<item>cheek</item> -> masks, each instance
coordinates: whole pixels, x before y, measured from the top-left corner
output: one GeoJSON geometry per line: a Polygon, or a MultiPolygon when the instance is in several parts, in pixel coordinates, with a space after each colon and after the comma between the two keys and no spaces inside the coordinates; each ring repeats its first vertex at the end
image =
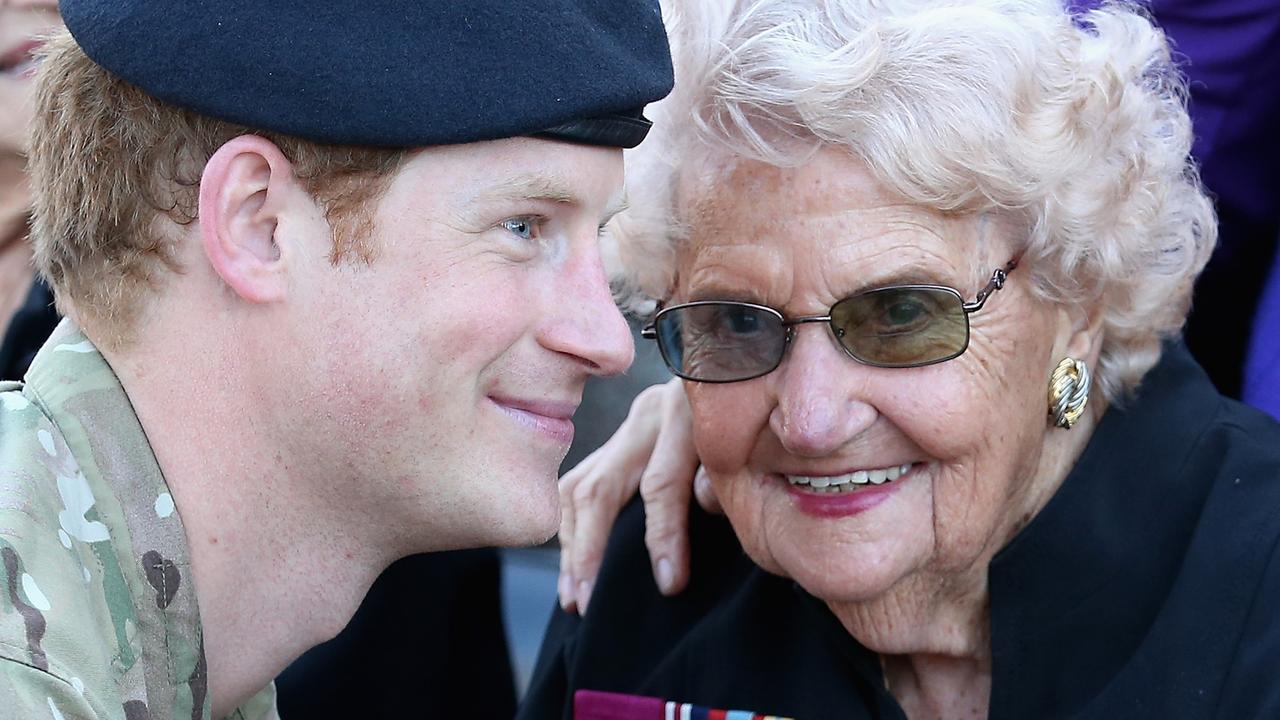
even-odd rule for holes
{"type": "Polygon", "coordinates": [[[935,529],[939,547],[946,550],[944,562],[966,563],[993,544],[1003,544],[1005,529],[1017,520],[1042,447],[1046,428],[1044,395],[1047,381],[1042,369],[1051,348],[1034,336],[1022,336],[1002,342],[977,343],[951,367],[938,366],[947,375],[919,384],[922,400],[902,423],[911,428],[907,432],[938,463],[932,485],[935,529]]]}
{"type": "Polygon", "coordinates": [[[773,516],[785,509],[775,505],[779,498],[769,495],[768,486],[752,469],[751,460],[760,440],[768,430],[769,405],[762,391],[755,387],[760,381],[718,385],[685,383],[693,416],[694,438],[701,462],[707,471],[716,496],[748,555],[765,570],[782,574],[783,569],[772,554],[769,521],[780,519],[773,516]]]}
{"type": "Polygon", "coordinates": [[[702,463],[708,471],[721,475],[732,475],[745,467],[762,432],[767,428],[769,407],[763,395],[760,379],[746,382],[718,385],[686,382],[684,386],[692,412],[694,439],[702,463]]]}
{"type": "Polygon", "coordinates": [[[437,367],[473,363],[501,352],[527,331],[538,306],[538,298],[530,293],[536,283],[520,268],[474,256],[453,257],[442,255],[404,264],[409,271],[397,272],[384,297],[381,322],[385,333],[404,335],[417,359],[406,364],[420,368],[425,364],[437,367]]]}

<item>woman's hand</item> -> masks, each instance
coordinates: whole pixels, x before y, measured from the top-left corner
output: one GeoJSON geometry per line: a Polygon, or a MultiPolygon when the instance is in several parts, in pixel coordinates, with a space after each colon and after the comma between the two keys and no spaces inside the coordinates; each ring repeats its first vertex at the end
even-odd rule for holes
{"type": "Polygon", "coordinates": [[[562,608],[585,613],[611,529],[622,507],[634,496],[638,487],[646,509],[646,541],[658,587],[666,596],[680,592],[687,584],[689,571],[687,519],[691,489],[703,507],[714,512],[719,508],[698,460],[692,439],[690,411],[679,378],[650,387],[636,397],[624,422],[610,439],[560,480],[562,519],[560,532],[561,558],[558,592],[562,608]]]}

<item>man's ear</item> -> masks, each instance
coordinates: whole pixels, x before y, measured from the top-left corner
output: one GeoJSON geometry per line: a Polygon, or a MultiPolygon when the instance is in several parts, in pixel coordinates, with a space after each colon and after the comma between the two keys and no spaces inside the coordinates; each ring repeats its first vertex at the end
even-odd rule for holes
{"type": "Polygon", "coordinates": [[[201,242],[211,268],[237,296],[252,303],[270,303],[283,299],[289,286],[287,275],[290,253],[277,229],[282,214],[293,209],[290,205],[310,197],[298,187],[292,165],[275,144],[259,136],[242,135],[224,144],[210,157],[203,172],[200,185],[198,213],[201,242]]]}

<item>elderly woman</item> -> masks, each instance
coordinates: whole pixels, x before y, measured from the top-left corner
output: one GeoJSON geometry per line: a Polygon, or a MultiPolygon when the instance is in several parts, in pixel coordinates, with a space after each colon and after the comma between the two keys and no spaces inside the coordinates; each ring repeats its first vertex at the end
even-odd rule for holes
{"type": "MultiPolygon", "coordinates": [[[[1218,395],[1176,337],[1215,236],[1213,213],[1188,156],[1191,138],[1181,83],[1162,33],[1123,3],[1072,13],[1057,0],[690,2],[674,19],[678,92],[659,110],[658,135],[631,160],[630,211],[615,237],[630,286],[658,302],[647,331],[684,385],[696,450],[729,524],[697,512],[691,517],[692,585],[677,599],[662,599],[649,577],[637,507],[621,518],[584,617],[554,617],[523,718],[569,717],[575,691],[597,690],[804,718],[1280,717],[1280,557],[1280,426],[1218,395]]],[[[578,694],[577,718],[623,717],[641,701],[578,694]]]]}

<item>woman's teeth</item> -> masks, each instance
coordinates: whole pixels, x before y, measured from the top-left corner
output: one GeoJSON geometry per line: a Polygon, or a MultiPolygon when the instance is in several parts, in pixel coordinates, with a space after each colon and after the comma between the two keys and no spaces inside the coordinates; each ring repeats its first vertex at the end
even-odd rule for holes
{"type": "Polygon", "coordinates": [[[871,470],[860,470],[839,476],[809,476],[787,475],[786,479],[792,485],[804,486],[818,493],[832,493],[847,492],[866,485],[878,485],[895,480],[910,471],[912,463],[871,470]]]}

